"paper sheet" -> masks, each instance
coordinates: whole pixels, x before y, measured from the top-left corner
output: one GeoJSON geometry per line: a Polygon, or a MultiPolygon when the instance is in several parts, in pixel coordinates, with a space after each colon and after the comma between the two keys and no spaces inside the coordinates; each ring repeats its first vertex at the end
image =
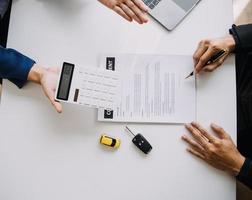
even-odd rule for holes
{"type": "Polygon", "coordinates": [[[185,78],[193,69],[193,62],[191,56],[178,56],[166,55],[162,56],[152,55],[115,55],[113,56],[102,56],[100,66],[104,69],[117,71],[119,74],[121,82],[121,93],[120,100],[114,110],[107,110],[99,109],[98,114],[98,120],[101,121],[128,122],[139,122],[162,123],[183,123],[195,120],[196,116],[196,92],[195,77],[185,78]]]}

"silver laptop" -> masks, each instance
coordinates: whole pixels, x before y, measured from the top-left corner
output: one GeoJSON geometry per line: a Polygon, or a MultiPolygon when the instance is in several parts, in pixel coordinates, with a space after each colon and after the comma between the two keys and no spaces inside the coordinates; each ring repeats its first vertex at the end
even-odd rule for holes
{"type": "Polygon", "coordinates": [[[200,1],[201,0],[142,0],[149,8],[149,14],[159,22],[166,28],[169,30],[173,30],[182,20],[200,1]]]}

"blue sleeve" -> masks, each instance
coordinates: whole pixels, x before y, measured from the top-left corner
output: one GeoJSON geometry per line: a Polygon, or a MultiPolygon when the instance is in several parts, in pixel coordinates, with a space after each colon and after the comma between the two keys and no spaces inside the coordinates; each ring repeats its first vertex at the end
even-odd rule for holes
{"type": "Polygon", "coordinates": [[[29,72],[32,66],[34,65],[35,61],[31,59],[12,49],[7,49],[0,46],[0,78],[4,79],[8,79],[20,88],[22,88],[25,83],[26,83],[29,72]]]}

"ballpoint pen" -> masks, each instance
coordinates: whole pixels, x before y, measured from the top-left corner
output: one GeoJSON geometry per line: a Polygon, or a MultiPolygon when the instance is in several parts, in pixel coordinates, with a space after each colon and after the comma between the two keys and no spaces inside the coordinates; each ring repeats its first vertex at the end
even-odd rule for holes
{"type": "MultiPolygon", "coordinates": [[[[220,51],[216,54],[211,57],[206,64],[207,65],[211,64],[215,62],[227,54],[228,51],[226,50],[222,50],[220,51]]],[[[194,75],[194,71],[193,71],[184,79],[186,79],[194,75]]]]}

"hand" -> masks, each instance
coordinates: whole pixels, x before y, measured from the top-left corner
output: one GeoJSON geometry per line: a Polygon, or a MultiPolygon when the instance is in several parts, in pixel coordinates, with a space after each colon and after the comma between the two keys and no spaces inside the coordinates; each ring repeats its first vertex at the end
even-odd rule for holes
{"type": "Polygon", "coordinates": [[[127,20],[131,22],[133,20],[134,20],[140,24],[146,23],[148,22],[147,13],[148,9],[146,5],[140,0],[99,0],[100,2],[109,8],[113,10],[127,20]]]}
{"type": "Polygon", "coordinates": [[[211,72],[220,66],[231,52],[234,50],[235,46],[235,42],[233,36],[229,35],[229,36],[222,38],[210,40],[206,39],[207,40],[203,40],[199,43],[198,47],[193,56],[196,73],[198,73],[203,70],[209,72],[211,72]],[[206,66],[206,64],[211,57],[217,54],[217,53],[222,50],[226,50],[227,52],[224,56],[215,62],[206,66]]]}
{"type": "Polygon", "coordinates": [[[58,113],[61,113],[62,111],[62,106],[59,102],[54,99],[55,95],[56,87],[59,71],[59,69],[57,68],[50,68],[46,69],[37,65],[38,64],[34,64],[34,65],[31,69],[28,75],[28,80],[36,83],[41,84],[43,90],[45,94],[52,104],[58,113]]]}
{"type": "Polygon", "coordinates": [[[217,137],[214,136],[206,131],[200,124],[193,122],[190,124],[185,125],[186,129],[190,132],[193,138],[183,135],[182,139],[188,143],[190,147],[186,149],[194,155],[202,159],[214,167],[221,170],[226,171],[235,176],[239,173],[242,166],[245,160],[245,158],[240,154],[232,140],[230,136],[220,127],[214,124],[211,125],[212,130],[216,133],[217,137]]]}

